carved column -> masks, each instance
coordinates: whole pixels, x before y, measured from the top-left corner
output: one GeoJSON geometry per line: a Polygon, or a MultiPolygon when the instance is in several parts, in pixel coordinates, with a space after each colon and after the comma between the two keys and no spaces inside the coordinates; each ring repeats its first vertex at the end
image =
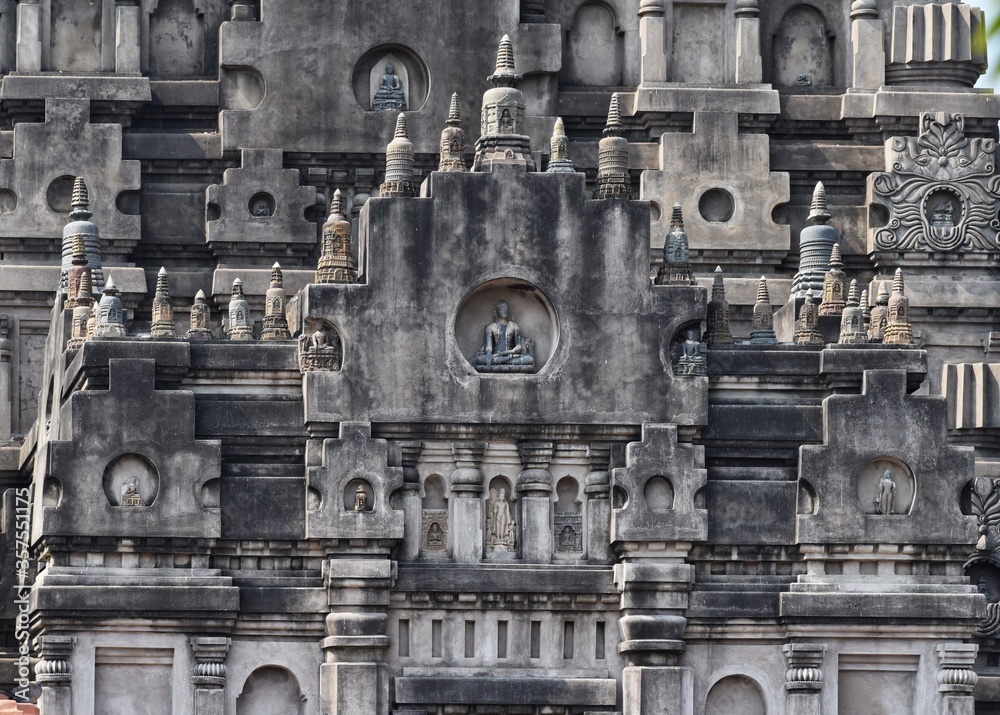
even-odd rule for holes
{"type": "Polygon", "coordinates": [[[785,687],[786,693],[786,715],[820,715],[823,684],[823,673],[820,667],[827,648],[826,644],[808,643],[793,643],[782,646],[788,664],[785,687]]]}
{"type": "Polygon", "coordinates": [[[586,527],[587,539],[587,558],[594,561],[607,562],[610,557],[610,530],[611,514],[609,462],[610,456],[610,443],[594,443],[588,446],[588,460],[590,464],[590,471],[585,478],[585,492],[587,496],[587,523],[586,527]]]}
{"type": "Polygon", "coordinates": [[[480,560],[483,548],[482,504],[481,497],[483,490],[483,477],[480,467],[488,443],[480,442],[455,442],[452,448],[457,467],[451,477],[451,498],[449,502],[449,525],[453,556],[457,562],[474,563],[480,560]]]}
{"type": "Polygon", "coordinates": [[[37,72],[42,70],[42,8],[37,0],[27,0],[18,3],[17,11],[16,68],[18,72],[37,72]]]}
{"type": "Polygon", "coordinates": [[[117,0],[115,11],[115,73],[137,75],[141,72],[140,63],[141,54],[140,33],[140,8],[135,0],[117,0]]]}
{"type": "Polygon", "coordinates": [[[420,553],[422,530],[422,505],[420,493],[419,474],[416,468],[424,444],[419,441],[407,441],[399,443],[398,447],[400,451],[400,463],[403,469],[404,485],[402,495],[402,501],[405,529],[402,555],[405,560],[414,560],[419,558],[420,553]]]}
{"type": "Polygon", "coordinates": [[[741,84],[758,84],[763,81],[760,45],[760,25],[758,0],[737,0],[735,8],[736,26],[736,65],[735,82],[741,84]]]}
{"type": "Polygon", "coordinates": [[[225,697],[226,667],[224,662],[230,646],[230,639],[226,637],[193,637],[189,640],[195,659],[192,676],[192,682],[194,686],[194,715],[225,715],[225,697]]]}
{"type": "Polygon", "coordinates": [[[11,435],[14,394],[12,380],[12,343],[10,339],[10,332],[12,325],[11,317],[6,314],[0,314],[0,441],[8,440],[11,435]]]}
{"type": "Polygon", "coordinates": [[[683,637],[686,619],[683,615],[688,603],[688,594],[694,577],[693,566],[682,563],[682,557],[673,562],[653,561],[645,559],[627,560],[614,566],[614,581],[621,595],[621,609],[624,615],[618,620],[623,640],[618,648],[627,661],[622,678],[623,715],[644,715],[655,712],[688,713],[693,712],[693,673],[691,667],[679,666],[679,659],[685,648],[683,637]]]}
{"type": "Polygon", "coordinates": [[[517,477],[517,490],[520,495],[521,531],[521,553],[524,560],[536,563],[548,563],[552,560],[553,546],[551,509],[552,476],[548,469],[555,448],[552,442],[518,442],[518,449],[523,468],[517,477]]]}
{"type": "Polygon", "coordinates": [[[665,0],[642,0],[639,5],[641,58],[640,84],[660,83],[668,81],[668,64],[666,48],[665,5],[665,0]]]}
{"type": "Polygon", "coordinates": [[[938,690],[942,695],[942,708],[940,712],[944,715],[973,715],[975,711],[975,700],[973,694],[978,678],[973,668],[979,645],[962,643],[942,643],[936,647],[941,668],[938,672],[938,690]]]}
{"type": "Polygon", "coordinates": [[[322,644],[326,661],[320,668],[320,693],[323,715],[385,715],[388,711],[388,679],[381,670],[390,641],[386,634],[389,594],[395,579],[395,563],[384,559],[352,560],[328,560],[324,565],[324,575],[331,611],[326,620],[327,637],[322,644]]]}
{"type": "Polygon", "coordinates": [[[882,21],[879,16],[875,0],[854,0],[851,10],[851,42],[852,62],[851,89],[876,90],[885,84],[885,66],[886,62],[882,21]]]}
{"type": "Polygon", "coordinates": [[[35,648],[41,658],[35,665],[36,680],[41,687],[41,695],[38,702],[39,709],[47,715],[72,715],[72,669],[70,663],[71,654],[77,639],[72,636],[48,635],[36,637],[35,648]]]}

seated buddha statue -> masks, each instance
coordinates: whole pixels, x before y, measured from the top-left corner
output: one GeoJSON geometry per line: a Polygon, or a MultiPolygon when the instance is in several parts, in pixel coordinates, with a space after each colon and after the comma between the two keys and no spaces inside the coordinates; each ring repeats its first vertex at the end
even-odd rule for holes
{"type": "Polygon", "coordinates": [[[474,366],[478,372],[532,372],[534,364],[533,346],[531,340],[522,338],[519,327],[510,317],[509,305],[501,299],[495,310],[493,322],[486,327],[483,346],[472,360],[474,366]]]}
{"type": "Polygon", "coordinates": [[[399,76],[395,74],[395,67],[388,63],[385,67],[385,73],[380,79],[373,101],[373,108],[377,110],[391,110],[398,111],[405,110],[405,95],[402,81],[399,76]]]}

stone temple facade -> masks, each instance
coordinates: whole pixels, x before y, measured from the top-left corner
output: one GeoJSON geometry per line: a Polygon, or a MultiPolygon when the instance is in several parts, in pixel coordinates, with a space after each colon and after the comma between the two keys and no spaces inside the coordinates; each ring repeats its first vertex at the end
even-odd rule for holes
{"type": "Polygon", "coordinates": [[[121,715],[538,715],[1000,713],[1000,213],[996,96],[972,87],[986,67],[983,11],[964,3],[909,0],[24,0],[0,0],[0,689],[0,712],[121,715]]]}

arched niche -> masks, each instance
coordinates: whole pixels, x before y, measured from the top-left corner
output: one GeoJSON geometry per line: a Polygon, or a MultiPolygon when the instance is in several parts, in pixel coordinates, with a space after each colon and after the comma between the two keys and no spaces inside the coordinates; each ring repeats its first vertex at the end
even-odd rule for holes
{"type": "Polygon", "coordinates": [[[375,508],[374,499],[374,492],[371,485],[366,479],[356,478],[348,481],[344,488],[343,497],[344,511],[365,512],[370,512],[375,508]]]}
{"type": "Polygon", "coordinates": [[[50,5],[51,30],[48,57],[48,69],[54,71],[93,72],[102,70],[101,42],[103,34],[102,29],[102,18],[104,3],[99,1],[89,2],[78,0],[51,0],[50,5]]]}
{"type": "Polygon", "coordinates": [[[431,555],[438,554],[443,555],[447,548],[449,527],[449,519],[447,499],[447,490],[444,478],[438,474],[431,474],[424,478],[421,517],[421,551],[431,555]]]}
{"type": "Polygon", "coordinates": [[[220,80],[220,108],[228,110],[253,110],[258,108],[262,103],[266,95],[266,84],[264,78],[256,69],[249,67],[225,67],[221,73],[220,80]]]}
{"type": "Polygon", "coordinates": [[[891,491],[891,513],[887,517],[910,514],[914,500],[916,488],[914,475],[908,465],[894,457],[883,456],[871,460],[860,470],[857,480],[857,493],[862,512],[869,514],[880,514],[879,498],[891,491]]]}
{"type": "Polygon", "coordinates": [[[613,8],[602,2],[586,2],[579,7],[573,19],[572,25],[566,33],[563,56],[563,68],[560,74],[560,83],[565,86],[618,86],[622,85],[623,61],[623,40],[613,8]]]}
{"type": "MultiPolygon", "coordinates": [[[[460,304],[455,319],[455,336],[459,349],[471,366],[477,354],[484,346],[486,330],[494,321],[498,305],[502,300],[509,305],[510,319],[519,327],[522,340],[533,341],[534,365],[531,371],[536,373],[544,367],[554,353],[559,337],[558,320],[552,304],[541,290],[527,281],[511,278],[501,278],[482,283],[471,291],[460,304]]],[[[479,373],[503,375],[505,373],[479,373]]]]}
{"type": "Polygon", "coordinates": [[[388,64],[392,64],[396,75],[401,79],[405,100],[405,111],[418,111],[427,99],[429,89],[430,77],[426,64],[414,51],[401,45],[380,45],[365,52],[357,62],[352,72],[352,86],[356,100],[363,109],[370,111],[377,111],[373,104],[376,90],[388,64]]]}
{"type": "Polygon", "coordinates": [[[576,479],[568,475],[559,479],[556,483],[553,528],[553,540],[557,554],[579,557],[583,551],[584,530],[580,497],[580,485],[576,479]]]}
{"type": "Polygon", "coordinates": [[[779,87],[829,87],[834,85],[834,65],[833,38],[829,33],[826,19],[821,11],[811,5],[801,4],[789,9],[784,15],[772,40],[772,74],[771,83],[779,87]]]}
{"type": "Polygon", "coordinates": [[[705,702],[705,715],[766,715],[766,707],[761,687],[754,679],[744,675],[729,675],[718,680],[710,689],[705,702]]]}
{"type": "Polygon", "coordinates": [[[106,466],[103,477],[103,488],[109,503],[116,507],[131,508],[151,506],[157,497],[159,486],[159,478],[157,470],[151,462],[139,454],[127,453],[117,457],[106,466]]]}
{"type": "Polygon", "coordinates": [[[484,517],[485,526],[484,531],[485,549],[487,556],[500,557],[513,556],[517,550],[519,538],[516,516],[516,506],[512,481],[503,474],[491,479],[485,494],[484,517]]]}
{"type": "Polygon", "coordinates": [[[206,69],[206,17],[197,7],[194,0],[157,0],[156,6],[149,18],[149,42],[148,67],[149,75],[154,78],[173,78],[203,76],[206,69]]]}
{"type": "Polygon", "coordinates": [[[644,487],[644,497],[647,507],[652,510],[662,511],[663,510],[670,510],[674,508],[674,490],[670,481],[666,478],[662,476],[653,476],[646,483],[644,487]]]}
{"type": "Polygon", "coordinates": [[[277,712],[286,715],[303,715],[305,698],[294,675],[287,669],[276,666],[264,666],[253,671],[245,682],[236,702],[236,715],[272,715],[277,712]]]}

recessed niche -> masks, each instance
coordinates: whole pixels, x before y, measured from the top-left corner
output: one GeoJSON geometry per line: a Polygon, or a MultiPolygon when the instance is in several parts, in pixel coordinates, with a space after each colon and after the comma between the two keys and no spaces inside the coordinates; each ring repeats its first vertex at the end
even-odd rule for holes
{"type": "Polygon", "coordinates": [[[371,512],[374,507],[374,493],[370,483],[364,479],[356,478],[349,481],[345,487],[344,492],[344,511],[367,512],[371,512]]]}
{"type": "Polygon", "coordinates": [[[5,214],[13,212],[16,208],[18,203],[17,196],[13,191],[5,189],[0,190],[0,214],[5,214]]]}
{"type": "Polygon", "coordinates": [[[900,460],[893,457],[880,457],[870,461],[860,470],[857,481],[858,496],[862,511],[868,514],[882,514],[887,511],[886,516],[895,515],[907,515],[911,511],[915,494],[915,478],[909,467],[900,460]]]}
{"type": "Polygon", "coordinates": [[[268,218],[274,215],[275,211],[275,201],[272,195],[265,192],[258,192],[251,197],[248,203],[248,210],[251,217],[261,219],[268,218]]]}
{"type": "Polygon", "coordinates": [[[109,463],[104,472],[103,486],[107,499],[113,506],[125,508],[151,506],[158,495],[159,479],[156,468],[143,456],[136,454],[123,454],[109,463]]]}
{"type": "Polygon", "coordinates": [[[71,205],[73,188],[75,181],[75,177],[69,175],[65,175],[57,178],[50,183],[46,193],[46,198],[49,208],[54,212],[62,214],[68,214],[71,210],[71,205]]]}
{"type": "MultiPolygon", "coordinates": [[[[534,365],[518,372],[537,372],[544,367],[555,351],[559,335],[557,316],[551,303],[541,290],[526,281],[510,278],[503,278],[486,282],[473,289],[460,304],[455,321],[455,336],[460,351],[474,369],[477,356],[485,345],[487,329],[497,321],[497,311],[501,302],[506,303],[510,321],[517,325],[521,341],[531,340],[534,357],[534,365]]],[[[483,376],[504,376],[511,373],[497,372],[479,372],[483,376]]]]}
{"type": "MultiPolygon", "coordinates": [[[[355,65],[352,74],[352,86],[356,100],[363,109],[370,111],[381,111],[375,108],[375,95],[387,73],[386,67],[391,65],[393,70],[392,74],[398,78],[404,98],[404,108],[386,112],[394,118],[397,111],[415,111],[420,109],[426,101],[429,87],[429,73],[423,60],[414,52],[408,48],[398,45],[381,45],[366,52],[355,65]]],[[[390,78],[389,85],[394,84],[390,78]]]]}
{"type": "Polygon", "coordinates": [[[674,495],[674,491],[669,480],[661,476],[654,476],[647,481],[644,490],[644,498],[649,509],[656,510],[669,510],[673,508],[674,495]]]}
{"type": "Polygon", "coordinates": [[[719,188],[713,188],[703,193],[698,204],[699,213],[704,220],[711,223],[726,223],[732,219],[735,211],[735,204],[733,196],[729,191],[719,188]]]}
{"type": "Polygon", "coordinates": [[[951,190],[942,188],[928,193],[924,201],[923,211],[927,221],[933,228],[953,228],[960,223],[964,212],[964,201],[958,194],[951,190]]]}

